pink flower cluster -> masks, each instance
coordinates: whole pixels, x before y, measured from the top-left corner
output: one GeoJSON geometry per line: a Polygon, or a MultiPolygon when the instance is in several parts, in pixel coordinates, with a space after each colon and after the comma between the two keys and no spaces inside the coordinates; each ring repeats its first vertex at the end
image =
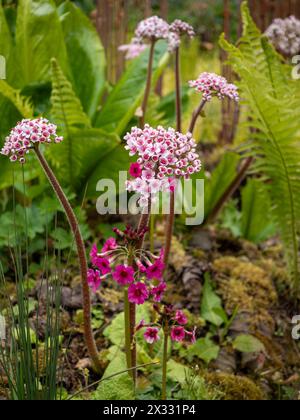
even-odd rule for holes
{"type": "Polygon", "coordinates": [[[13,129],[8,137],[6,137],[5,143],[1,151],[1,154],[9,157],[12,162],[18,161],[22,164],[26,163],[25,157],[33,147],[33,145],[43,143],[51,143],[53,140],[55,143],[59,143],[64,139],[56,134],[57,127],[46,119],[42,118],[31,120],[25,119],[18,123],[18,125],[13,129]]]}
{"type": "Polygon", "coordinates": [[[170,26],[170,31],[178,34],[179,36],[186,35],[190,38],[192,39],[195,35],[195,32],[192,26],[185,22],[179,19],[176,19],[170,26]]]}
{"type": "Polygon", "coordinates": [[[237,102],[239,101],[239,97],[238,88],[234,84],[230,84],[225,78],[214,73],[209,73],[205,72],[200,75],[197,80],[191,81],[189,83],[190,87],[194,88],[199,92],[203,94],[203,100],[209,101],[215,96],[221,100],[226,97],[237,102]]]}
{"type": "Polygon", "coordinates": [[[91,262],[94,268],[88,271],[88,284],[95,293],[100,286],[102,280],[110,276],[121,286],[128,286],[128,297],[130,302],[140,305],[150,298],[155,302],[161,302],[167,285],[163,282],[163,273],[165,267],[163,261],[164,255],[162,251],[158,257],[153,255],[149,252],[140,249],[134,257],[134,265],[127,265],[128,255],[128,251],[126,247],[130,241],[133,241],[137,238],[133,236],[135,232],[131,227],[127,227],[124,233],[115,228],[115,232],[123,239],[121,245],[113,238],[107,239],[100,253],[94,244],[90,253],[91,262]]]}
{"type": "Polygon", "coordinates": [[[125,56],[126,60],[131,60],[137,58],[143,52],[144,52],[147,47],[148,46],[141,42],[136,38],[133,38],[130,44],[121,45],[118,49],[122,52],[126,52],[125,56]]]}
{"type": "Polygon", "coordinates": [[[156,197],[159,192],[175,191],[177,180],[182,177],[187,179],[193,174],[201,171],[201,163],[199,156],[196,152],[196,144],[190,133],[186,135],[176,132],[173,128],[165,129],[163,127],[153,128],[146,124],[144,129],[134,127],[124,138],[127,144],[125,147],[129,152],[131,156],[137,155],[138,159],[136,163],[132,164],[129,170],[130,175],[135,179],[127,181],[127,190],[138,192],[141,196],[139,203],[141,207],[147,207],[150,199],[155,201],[156,197]]]}
{"type": "Polygon", "coordinates": [[[166,325],[168,325],[167,329],[169,332],[171,340],[175,342],[182,342],[186,339],[192,343],[195,343],[196,339],[196,328],[191,332],[185,329],[185,327],[188,322],[186,315],[180,310],[175,311],[172,307],[165,306],[162,312],[157,306],[158,305],[154,305],[154,309],[158,312],[161,317],[160,321],[156,324],[147,324],[143,319],[136,327],[136,333],[140,330],[145,328],[144,337],[146,341],[150,344],[152,344],[160,340],[160,332],[164,324],[164,330],[166,330],[166,325]]]}
{"type": "Polygon", "coordinates": [[[135,37],[142,42],[144,40],[152,40],[167,39],[169,34],[169,24],[164,20],[156,16],[151,17],[146,19],[140,22],[137,27],[135,33],[135,37]]]}

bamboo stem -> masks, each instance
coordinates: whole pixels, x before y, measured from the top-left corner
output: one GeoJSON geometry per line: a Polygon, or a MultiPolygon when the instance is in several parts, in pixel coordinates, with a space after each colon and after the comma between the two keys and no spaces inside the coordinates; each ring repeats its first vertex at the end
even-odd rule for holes
{"type": "Polygon", "coordinates": [[[48,163],[36,144],[34,149],[34,150],[39,161],[56,195],[64,209],[67,218],[76,243],[78,257],[80,268],[82,285],[83,305],[84,329],[84,334],[87,348],[95,369],[98,374],[101,370],[101,365],[99,360],[97,347],[94,338],[91,323],[91,307],[90,292],[87,280],[87,274],[88,268],[85,248],[78,222],[74,212],[60,185],[48,163]]]}

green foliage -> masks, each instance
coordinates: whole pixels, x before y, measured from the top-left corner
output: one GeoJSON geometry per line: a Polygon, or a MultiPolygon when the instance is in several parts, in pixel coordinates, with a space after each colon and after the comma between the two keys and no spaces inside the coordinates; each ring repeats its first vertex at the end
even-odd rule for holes
{"type": "Polygon", "coordinates": [[[106,66],[105,53],[99,37],[89,18],[77,7],[69,1],[65,1],[58,10],[60,16],[65,39],[71,75],[71,79],[76,93],[82,104],[84,109],[92,120],[97,110],[106,83],[105,74],[106,66]]]}
{"type": "Polygon", "coordinates": [[[265,348],[262,342],[255,337],[251,335],[241,335],[237,337],[236,337],[234,341],[233,342],[233,347],[234,349],[244,353],[248,353],[259,352],[265,351],[265,348]]]}
{"type": "Polygon", "coordinates": [[[238,204],[237,200],[231,200],[226,206],[220,219],[222,227],[229,229],[235,237],[240,237],[258,244],[268,239],[272,236],[276,234],[276,225],[275,225],[270,197],[269,187],[258,179],[249,178],[246,185],[241,192],[241,211],[238,210],[238,204]]]}
{"type": "MultiPolygon", "coordinates": [[[[133,118],[136,110],[141,103],[145,88],[149,54],[149,49],[148,49],[136,59],[130,63],[127,69],[110,94],[96,120],[95,125],[104,129],[109,132],[115,132],[120,135],[123,133],[131,119],[133,118]]],[[[154,56],[153,73],[153,87],[160,76],[168,61],[167,47],[165,42],[161,41],[157,43],[154,56]]]]}
{"type": "Polygon", "coordinates": [[[219,164],[213,172],[210,179],[205,180],[205,218],[207,218],[214,209],[219,200],[230,185],[234,179],[236,175],[237,166],[240,160],[240,158],[238,154],[230,152],[226,152],[222,158],[219,164]]]}
{"type": "Polygon", "coordinates": [[[8,99],[15,107],[21,115],[25,118],[32,118],[33,114],[33,107],[28,98],[24,97],[20,94],[20,91],[13,88],[5,81],[4,80],[0,80],[0,94],[4,97],[8,99]]]}
{"type": "Polygon", "coordinates": [[[220,347],[213,342],[210,334],[207,334],[206,337],[198,339],[195,344],[191,345],[187,352],[187,356],[186,356],[189,361],[191,361],[195,358],[201,359],[202,360],[206,363],[208,364],[213,360],[217,359],[218,355],[219,355],[220,347]]]}
{"type": "Polygon", "coordinates": [[[57,10],[53,1],[45,0],[20,0],[18,3],[18,11],[16,29],[16,51],[15,53],[18,58],[20,65],[19,70],[22,77],[22,87],[35,82],[50,80],[50,62],[51,58],[55,57],[65,71],[68,70],[67,53],[64,41],[64,37],[57,10]]]}
{"type": "Polygon", "coordinates": [[[300,185],[300,157],[298,120],[293,116],[300,111],[299,81],[293,81],[291,77],[291,68],[282,63],[282,59],[256,27],[251,17],[246,3],[244,3],[242,9],[244,32],[238,47],[231,45],[222,37],[221,46],[228,52],[230,61],[235,72],[240,76],[242,95],[250,110],[249,124],[253,129],[251,135],[252,147],[249,152],[257,159],[256,170],[264,174],[265,178],[271,181],[272,186],[270,194],[274,210],[275,219],[286,251],[286,255],[294,285],[299,285],[298,235],[299,231],[300,209],[299,189],[300,185]]]}
{"type": "Polygon", "coordinates": [[[214,292],[210,279],[207,275],[206,277],[205,282],[203,289],[203,294],[201,308],[201,314],[202,318],[216,326],[219,327],[224,323],[224,316],[227,317],[223,309],[222,304],[221,298],[214,292]]]}

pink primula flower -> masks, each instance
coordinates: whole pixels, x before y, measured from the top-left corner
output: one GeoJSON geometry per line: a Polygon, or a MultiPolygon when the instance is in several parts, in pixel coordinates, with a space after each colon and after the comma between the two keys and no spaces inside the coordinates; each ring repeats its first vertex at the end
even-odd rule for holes
{"type": "Polygon", "coordinates": [[[113,277],[115,281],[121,285],[126,285],[130,284],[134,282],[134,270],[132,267],[123,265],[120,265],[116,267],[114,272],[113,273],[113,277]]]}
{"type": "Polygon", "coordinates": [[[97,270],[89,269],[87,273],[87,281],[89,286],[92,290],[95,294],[96,293],[101,283],[101,273],[97,270]]]}
{"type": "Polygon", "coordinates": [[[175,320],[176,320],[178,324],[182,325],[186,325],[188,321],[187,317],[186,316],[182,311],[178,310],[177,312],[176,310],[175,320]]]}
{"type": "Polygon", "coordinates": [[[132,284],[129,286],[128,293],[128,298],[131,303],[134,303],[138,305],[144,304],[145,302],[149,297],[149,292],[145,284],[140,282],[138,283],[132,284]]]}
{"type": "Polygon", "coordinates": [[[171,328],[171,340],[173,341],[180,342],[184,341],[185,337],[185,331],[183,327],[179,326],[175,326],[171,328]]]}
{"type": "Polygon", "coordinates": [[[152,344],[158,341],[159,341],[160,338],[159,333],[159,329],[155,327],[148,327],[145,332],[144,335],[145,340],[150,344],[152,344]]]}

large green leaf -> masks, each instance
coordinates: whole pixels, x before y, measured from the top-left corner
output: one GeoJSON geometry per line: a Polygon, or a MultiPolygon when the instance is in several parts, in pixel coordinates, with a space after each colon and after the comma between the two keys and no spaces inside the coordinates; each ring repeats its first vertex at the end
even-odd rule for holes
{"type": "Polygon", "coordinates": [[[31,103],[29,99],[21,95],[19,90],[13,88],[4,80],[0,80],[0,94],[2,95],[12,103],[21,115],[25,118],[32,118],[33,116],[33,108],[31,103]]]}
{"type": "Polygon", "coordinates": [[[273,219],[272,206],[267,186],[258,179],[249,179],[246,186],[242,191],[242,201],[241,224],[241,233],[244,238],[255,243],[259,243],[269,238],[276,232],[275,225],[273,219]]]}
{"type": "Polygon", "coordinates": [[[116,196],[125,191],[125,182],[123,185],[119,185],[119,172],[124,171],[128,171],[129,167],[130,159],[128,153],[122,144],[118,144],[117,147],[107,149],[105,153],[101,156],[99,156],[99,160],[97,165],[94,170],[91,174],[86,183],[88,186],[86,194],[90,198],[97,198],[99,194],[97,191],[97,185],[99,180],[103,179],[107,179],[111,180],[115,183],[116,187],[116,196]]]}
{"type": "MultiPolygon", "coordinates": [[[[143,96],[145,87],[149,55],[148,49],[135,60],[131,62],[127,69],[110,94],[96,121],[96,126],[104,129],[110,132],[116,132],[121,135],[134,115],[137,108],[140,104],[143,96]]],[[[162,41],[157,44],[155,51],[153,71],[153,86],[157,80],[168,61],[167,47],[165,42],[162,41]]]]}
{"type": "Polygon", "coordinates": [[[22,87],[32,83],[50,80],[50,61],[53,57],[57,59],[64,71],[68,69],[67,62],[67,55],[62,28],[54,2],[50,0],[19,0],[16,30],[16,54],[19,59],[20,65],[19,70],[22,76],[22,87]]]}
{"type": "Polygon", "coordinates": [[[203,294],[201,306],[201,314],[202,318],[216,326],[221,326],[224,322],[224,312],[221,299],[214,291],[209,276],[206,277],[203,289],[203,294]]]}
{"type": "Polygon", "coordinates": [[[234,179],[236,175],[237,166],[240,159],[239,155],[231,152],[226,152],[222,158],[219,164],[213,172],[211,178],[205,181],[205,218],[207,218],[234,179]]]}
{"type": "Polygon", "coordinates": [[[59,9],[63,28],[72,77],[73,86],[77,95],[80,99],[84,109],[88,115],[92,118],[96,111],[103,91],[105,86],[105,53],[99,37],[95,29],[90,21],[79,8],[69,1],[66,1],[59,9]]]}
{"type": "Polygon", "coordinates": [[[106,133],[100,129],[72,129],[62,143],[56,147],[51,148],[51,159],[58,171],[58,176],[63,184],[71,186],[76,190],[84,193],[86,186],[92,190],[90,183],[90,174],[95,172],[97,168],[105,177],[109,177],[111,172],[114,172],[113,162],[109,161],[108,158],[118,146],[120,141],[117,135],[106,133]]]}

